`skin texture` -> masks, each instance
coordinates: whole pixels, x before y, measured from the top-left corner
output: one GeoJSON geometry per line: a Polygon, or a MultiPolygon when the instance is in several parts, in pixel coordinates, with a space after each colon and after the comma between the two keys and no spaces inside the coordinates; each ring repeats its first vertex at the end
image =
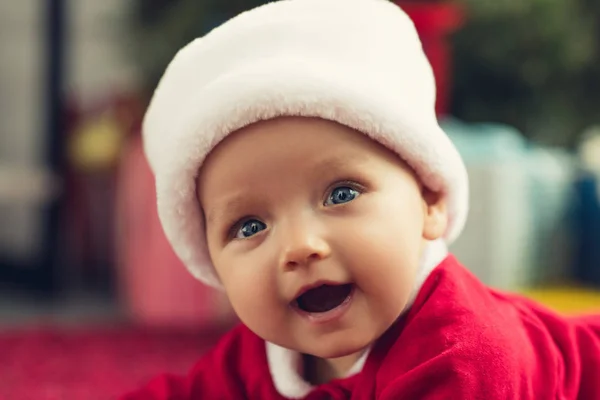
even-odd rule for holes
{"type": "Polygon", "coordinates": [[[419,261],[426,242],[443,236],[447,222],[445,198],[423,188],[413,173],[398,156],[363,134],[336,123],[314,118],[286,117],[253,124],[230,135],[210,153],[200,171],[198,179],[198,196],[205,218],[205,227],[210,256],[236,313],[247,326],[265,340],[307,355],[306,379],[317,383],[342,376],[369,346],[383,334],[403,312],[414,284],[419,261]],[[352,299],[344,314],[329,322],[316,324],[290,307],[300,289],[320,280],[355,284],[352,299]]]}

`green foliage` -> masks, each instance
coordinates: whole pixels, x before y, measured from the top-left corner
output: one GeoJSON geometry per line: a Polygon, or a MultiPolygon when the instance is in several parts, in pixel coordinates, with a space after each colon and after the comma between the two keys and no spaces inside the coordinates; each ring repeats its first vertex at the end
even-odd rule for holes
{"type": "Polygon", "coordinates": [[[225,21],[244,11],[267,2],[267,0],[134,0],[130,2],[129,19],[133,27],[131,35],[133,43],[129,47],[133,49],[130,55],[141,69],[143,85],[148,92],[154,88],[168,63],[179,49],[194,39],[205,34],[225,21]]]}
{"type": "Polygon", "coordinates": [[[463,119],[475,121],[500,121],[517,127],[528,136],[545,143],[573,145],[582,129],[600,121],[600,50],[599,35],[600,3],[596,0],[460,0],[468,9],[468,20],[463,29],[453,37],[455,64],[453,106],[453,113],[463,119]]]}
{"type": "MultiPolygon", "coordinates": [[[[495,121],[511,124],[538,141],[553,144],[573,144],[583,129],[600,121],[600,0],[435,0],[436,2],[453,1],[464,5],[468,13],[467,24],[452,39],[455,63],[452,108],[453,114],[468,121],[495,121]]],[[[131,0],[131,18],[134,28],[131,56],[142,69],[144,85],[149,90],[154,87],[167,64],[179,48],[239,13],[267,2],[267,0],[131,0]]]]}

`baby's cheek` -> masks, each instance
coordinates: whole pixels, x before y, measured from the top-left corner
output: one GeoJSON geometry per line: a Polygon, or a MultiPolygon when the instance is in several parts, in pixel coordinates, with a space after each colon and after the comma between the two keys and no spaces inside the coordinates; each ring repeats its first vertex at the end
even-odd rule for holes
{"type": "Polygon", "coordinates": [[[240,273],[235,279],[225,284],[228,296],[231,303],[239,318],[248,325],[266,324],[271,316],[275,318],[279,312],[275,290],[276,288],[271,285],[268,280],[259,279],[259,273],[253,274],[240,273]]]}
{"type": "Polygon", "coordinates": [[[255,299],[245,298],[239,298],[235,300],[238,308],[234,307],[241,321],[251,330],[264,339],[271,342],[280,343],[283,337],[287,337],[287,325],[284,312],[287,308],[282,307],[276,303],[263,297],[262,301],[255,301],[255,299]]]}

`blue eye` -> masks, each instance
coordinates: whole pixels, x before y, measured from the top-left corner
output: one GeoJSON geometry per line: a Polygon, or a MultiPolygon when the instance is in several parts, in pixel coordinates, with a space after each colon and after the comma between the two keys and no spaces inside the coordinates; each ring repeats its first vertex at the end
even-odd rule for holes
{"type": "Polygon", "coordinates": [[[358,191],[352,188],[343,186],[333,189],[324,205],[336,205],[346,203],[351,201],[358,197],[359,193],[358,191]]]}
{"type": "Polygon", "coordinates": [[[251,219],[244,222],[237,231],[234,238],[240,239],[247,238],[252,236],[256,234],[265,229],[266,229],[266,225],[262,222],[255,219],[251,219]]]}

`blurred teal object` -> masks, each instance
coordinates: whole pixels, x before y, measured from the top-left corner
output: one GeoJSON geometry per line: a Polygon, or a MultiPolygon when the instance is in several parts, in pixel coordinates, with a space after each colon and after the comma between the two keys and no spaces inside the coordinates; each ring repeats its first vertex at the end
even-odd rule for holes
{"type": "Polygon", "coordinates": [[[535,256],[533,268],[535,282],[560,281],[567,279],[572,275],[574,256],[574,240],[575,236],[569,218],[575,198],[575,189],[573,184],[576,178],[577,164],[577,159],[575,155],[563,149],[540,147],[530,147],[527,157],[527,172],[531,180],[531,209],[535,256]]]}
{"type": "Polygon", "coordinates": [[[451,251],[486,284],[505,290],[513,290],[526,285],[530,282],[532,255],[530,243],[532,234],[529,206],[528,180],[523,171],[527,143],[516,130],[508,126],[495,124],[469,124],[453,119],[442,121],[442,126],[456,146],[464,161],[468,171],[470,186],[470,207],[468,219],[463,233],[451,247],[451,251]]]}
{"type": "Polygon", "coordinates": [[[526,150],[527,142],[517,130],[507,125],[487,123],[475,124],[470,124],[454,119],[445,119],[441,123],[443,129],[448,135],[459,151],[465,162],[469,164],[476,163],[489,163],[491,159],[498,160],[520,160],[526,150]]]}
{"type": "Polygon", "coordinates": [[[570,264],[571,254],[568,238],[566,215],[572,200],[572,188],[574,165],[574,156],[563,150],[538,147],[528,142],[519,131],[507,125],[487,123],[470,124],[454,119],[441,120],[441,125],[455,145],[463,158],[469,174],[471,194],[470,201],[470,213],[464,233],[451,249],[486,283],[504,289],[514,289],[544,281],[557,279],[565,274],[565,266],[570,264]]]}

